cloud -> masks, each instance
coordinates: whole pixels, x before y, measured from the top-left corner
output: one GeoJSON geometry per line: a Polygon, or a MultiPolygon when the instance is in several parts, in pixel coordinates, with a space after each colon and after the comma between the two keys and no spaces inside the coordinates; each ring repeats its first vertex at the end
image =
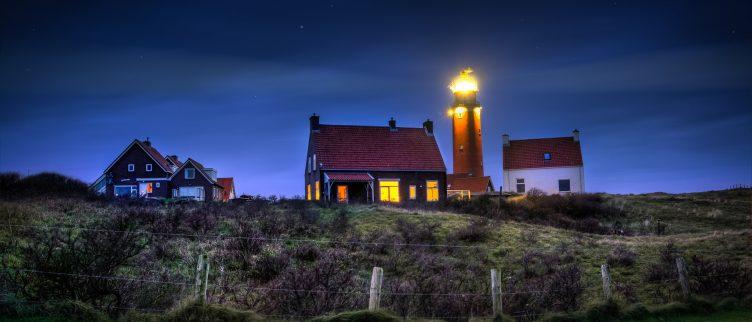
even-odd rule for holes
{"type": "Polygon", "coordinates": [[[630,91],[682,91],[705,90],[743,90],[752,89],[752,63],[748,58],[752,51],[752,47],[747,46],[737,47],[676,48],[660,51],[630,55],[596,61],[574,64],[564,67],[535,70],[511,75],[504,81],[515,90],[581,92],[630,91]]]}

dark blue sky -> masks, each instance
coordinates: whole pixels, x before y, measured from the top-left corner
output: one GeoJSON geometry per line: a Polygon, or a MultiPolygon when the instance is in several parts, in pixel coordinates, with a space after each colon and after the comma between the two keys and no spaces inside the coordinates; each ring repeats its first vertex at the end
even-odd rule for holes
{"type": "Polygon", "coordinates": [[[133,138],[149,137],[160,152],[194,158],[218,170],[220,176],[235,176],[238,193],[295,195],[302,193],[309,114],[320,113],[322,123],[384,125],[393,115],[400,126],[420,126],[425,117],[435,120],[437,136],[447,166],[451,169],[451,124],[445,113],[452,96],[446,86],[461,67],[472,66],[480,82],[480,99],[484,107],[484,145],[486,172],[501,184],[501,133],[509,133],[512,139],[569,135],[575,127],[582,131],[587,190],[608,192],[699,191],[752,183],[752,6],[748,1],[731,2],[673,3],[666,1],[530,2],[525,5],[455,1],[448,2],[280,1],[193,4],[149,1],[108,4],[103,2],[4,2],[0,7],[0,171],[18,171],[24,174],[53,170],[91,182],[133,138]]]}

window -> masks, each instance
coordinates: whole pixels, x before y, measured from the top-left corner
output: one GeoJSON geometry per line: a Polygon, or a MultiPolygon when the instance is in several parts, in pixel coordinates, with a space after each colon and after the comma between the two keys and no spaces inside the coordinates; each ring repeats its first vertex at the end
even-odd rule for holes
{"type": "Polygon", "coordinates": [[[426,183],[426,197],[428,202],[434,202],[439,200],[439,196],[438,181],[434,180],[427,180],[426,183]]]}
{"type": "Polygon", "coordinates": [[[570,192],[570,180],[568,179],[563,179],[558,181],[559,189],[560,192],[570,192]]]}
{"type": "Polygon", "coordinates": [[[543,154],[544,161],[545,160],[551,160],[551,153],[546,152],[546,153],[543,154]]]}
{"type": "Polygon", "coordinates": [[[338,185],[337,188],[337,199],[338,203],[348,203],[348,187],[345,185],[338,185]]]}
{"type": "Polygon", "coordinates": [[[172,197],[174,198],[179,197],[178,189],[172,189],[172,197]]]}
{"type": "Polygon", "coordinates": [[[316,154],[313,154],[312,163],[312,171],[316,171],[316,154]]]}
{"type": "Polygon", "coordinates": [[[147,163],[145,168],[147,172],[151,172],[152,170],[152,164],[149,163],[148,165],[147,163]]]}
{"type": "Polygon", "coordinates": [[[416,186],[414,185],[410,185],[409,188],[409,199],[411,200],[415,200],[416,198],[416,186]]]}
{"type": "Polygon", "coordinates": [[[179,196],[182,197],[186,197],[191,198],[195,200],[203,201],[205,198],[204,187],[180,187],[179,190],[179,196]]]}
{"type": "Polygon", "coordinates": [[[128,172],[134,172],[135,170],[135,164],[128,164],[128,172]]]}
{"type": "Polygon", "coordinates": [[[138,195],[138,186],[134,185],[126,185],[124,186],[115,186],[114,189],[114,193],[116,197],[134,197],[138,195]]]}
{"type": "Polygon", "coordinates": [[[317,180],[315,183],[315,200],[320,200],[320,181],[317,180]]]}
{"type": "Polygon", "coordinates": [[[380,180],[379,182],[380,196],[380,200],[384,202],[391,202],[398,203],[400,202],[399,189],[399,180],[380,180]]]}
{"type": "Polygon", "coordinates": [[[184,172],[184,178],[187,179],[195,179],[195,168],[186,168],[184,172]]]}
{"type": "Polygon", "coordinates": [[[311,200],[311,186],[310,184],[306,184],[306,200],[311,200]]]}
{"type": "Polygon", "coordinates": [[[155,184],[156,188],[160,188],[160,182],[156,182],[155,184]]]}
{"type": "Polygon", "coordinates": [[[152,183],[140,183],[139,186],[139,195],[143,197],[148,196],[148,194],[153,193],[153,188],[152,183]]]}
{"type": "Polygon", "coordinates": [[[525,182],[524,178],[522,179],[516,179],[516,189],[517,193],[525,193],[525,182]]]}

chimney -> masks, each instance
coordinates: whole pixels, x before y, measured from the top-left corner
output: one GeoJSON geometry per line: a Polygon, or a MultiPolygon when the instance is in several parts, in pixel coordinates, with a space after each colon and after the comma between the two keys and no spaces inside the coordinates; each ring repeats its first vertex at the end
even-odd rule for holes
{"type": "Polygon", "coordinates": [[[149,138],[148,136],[144,142],[143,140],[144,145],[149,146],[147,147],[151,147],[151,143],[149,139],[149,138]]]}
{"type": "Polygon", "coordinates": [[[170,155],[169,157],[175,161],[179,161],[178,156],[176,155],[170,155]]]}
{"type": "Polygon", "coordinates": [[[573,138],[574,142],[579,142],[580,140],[580,133],[578,129],[574,129],[572,133],[573,138]]]}
{"type": "Polygon", "coordinates": [[[310,121],[310,130],[313,132],[319,132],[320,127],[319,120],[319,116],[314,113],[313,114],[309,119],[310,121]]]}
{"type": "Polygon", "coordinates": [[[509,135],[507,134],[503,134],[502,136],[503,146],[507,147],[510,146],[510,142],[509,135]]]}
{"type": "Polygon", "coordinates": [[[423,127],[427,135],[432,136],[433,136],[433,122],[429,119],[428,119],[424,122],[423,123],[423,127]]]}
{"type": "Polygon", "coordinates": [[[388,121],[389,127],[391,132],[395,132],[397,131],[396,122],[393,117],[391,119],[390,117],[389,123],[388,121]]]}

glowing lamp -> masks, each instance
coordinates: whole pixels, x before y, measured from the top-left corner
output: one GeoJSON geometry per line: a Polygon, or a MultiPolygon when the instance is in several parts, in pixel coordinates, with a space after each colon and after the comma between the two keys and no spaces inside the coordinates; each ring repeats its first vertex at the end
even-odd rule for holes
{"type": "Polygon", "coordinates": [[[455,78],[449,86],[450,90],[454,93],[461,92],[461,93],[474,92],[478,92],[478,87],[477,80],[471,75],[473,72],[471,68],[466,68],[455,78]]]}

